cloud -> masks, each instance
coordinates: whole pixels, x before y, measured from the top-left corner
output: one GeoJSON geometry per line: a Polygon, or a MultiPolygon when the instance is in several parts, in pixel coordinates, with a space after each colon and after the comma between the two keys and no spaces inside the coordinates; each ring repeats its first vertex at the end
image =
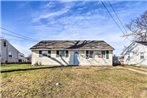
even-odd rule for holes
{"type": "MultiPolygon", "coordinates": [[[[46,17],[46,23],[44,23],[40,22],[40,24],[32,27],[38,31],[37,36],[42,36],[42,38],[57,39],[94,39],[100,39],[104,38],[108,39],[108,37],[106,38],[107,35],[109,29],[109,33],[112,34],[114,30],[111,28],[116,28],[116,26],[110,17],[108,19],[108,16],[104,14],[100,14],[97,7],[97,10],[90,9],[84,12],[87,13],[83,15],[79,14],[73,15],[75,14],[69,15],[68,15],[62,16],[63,15],[64,14],[68,12],[69,13],[74,6],[73,4],[72,6],[63,8],[62,10],[56,12],[44,14],[40,15],[41,16],[37,19],[40,20],[46,17]],[[61,16],[60,18],[55,18],[56,17],[57,16],[61,16]],[[99,35],[100,33],[104,33],[103,35],[99,35]],[[95,14],[93,14],[93,11],[95,11],[95,14]],[[48,36],[45,35],[50,35],[50,37],[48,36]],[[50,18],[53,17],[54,19],[50,18]],[[106,26],[103,26],[104,25],[106,26]]],[[[74,9],[75,13],[78,8],[83,8],[85,7],[83,2],[79,4],[74,5],[77,6],[78,5],[79,7],[76,9],[74,9]],[[83,6],[79,6],[80,5],[84,5],[83,6]]],[[[102,11],[104,10],[105,12],[105,9],[99,9],[102,11]]],[[[114,38],[112,38],[110,39],[114,40],[114,38]]],[[[72,13],[74,13],[73,11],[72,13]]],[[[116,30],[118,30],[117,28],[116,30]]]]}
{"type": "MultiPolygon", "coordinates": [[[[30,34],[27,33],[28,36],[34,36],[32,37],[38,40],[61,39],[68,40],[75,39],[86,40],[84,39],[94,40],[104,40],[114,47],[116,52],[115,53],[119,54],[121,51],[124,45],[126,45],[131,42],[129,41],[131,40],[124,40],[124,38],[120,37],[122,33],[111,18],[106,10],[99,1],[76,1],[58,0],[60,1],[54,1],[44,2],[38,3],[38,5],[34,7],[35,4],[32,1],[29,5],[32,7],[30,11],[30,17],[26,16],[26,18],[30,18],[31,19],[31,23],[27,21],[23,20],[24,25],[22,27],[21,32],[25,34],[26,34],[26,31],[22,28],[28,29],[29,33],[30,34]],[[27,22],[26,24],[24,23],[27,22]]],[[[119,2],[115,1],[116,2],[112,2],[112,4],[116,11],[125,25],[129,20],[139,15],[147,8],[143,5],[146,3],[142,2],[126,2],[128,1],[123,2],[119,2]]],[[[24,51],[28,50],[34,43],[30,42],[26,43],[28,45],[22,46],[22,44],[16,42],[16,47],[21,50],[24,51]]],[[[107,2],[105,2],[111,13],[114,15],[114,14],[107,2]]],[[[18,22],[13,23],[17,25],[18,22]]]]}
{"type": "Polygon", "coordinates": [[[50,1],[48,4],[44,5],[43,9],[40,9],[43,11],[39,12],[38,13],[35,17],[34,16],[32,21],[34,22],[38,22],[42,20],[43,19],[47,19],[52,18],[63,15],[64,14],[68,12],[69,10],[70,12],[70,10],[74,5],[74,3],[67,3],[69,4],[66,3],[62,4],[63,6],[64,7],[56,11],[51,11],[52,9],[49,10],[49,11],[45,9],[48,9],[52,7],[52,6],[56,7],[58,7],[54,5],[56,4],[52,3],[50,5],[50,1]]]}
{"type": "Polygon", "coordinates": [[[64,9],[63,10],[51,13],[47,13],[43,15],[38,16],[38,17],[33,19],[33,22],[40,21],[42,19],[50,18],[53,17],[61,15],[67,12],[68,12],[69,9],[66,8],[64,9]]]}

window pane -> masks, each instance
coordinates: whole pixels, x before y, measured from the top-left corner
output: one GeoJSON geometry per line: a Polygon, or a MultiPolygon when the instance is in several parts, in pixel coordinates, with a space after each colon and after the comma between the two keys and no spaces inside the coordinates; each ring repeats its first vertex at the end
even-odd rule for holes
{"type": "Polygon", "coordinates": [[[59,51],[57,49],[56,54],[56,56],[59,57],[59,51]]]}
{"type": "Polygon", "coordinates": [[[40,49],[39,51],[39,57],[43,56],[42,55],[42,51],[40,49]]]}
{"type": "Polygon", "coordinates": [[[10,51],[8,54],[9,57],[12,57],[12,53],[10,51]]]}
{"type": "Polygon", "coordinates": [[[65,55],[64,51],[59,51],[59,55],[61,56],[65,56],[65,55]]]}
{"type": "Polygon", "coordinates": [[[50,57],[51,55],[51,51],[50,50],[46,51],[48,50],[43,50],[41,51],[40,49],[39,54],[41,56],[45,56],[50,57]]]}
{"type": "Polygon", "coordinates": [[[58,58],[60,56],[64,57],[68,57],[68,51],[63,50],[58,50],[56,53],[58,58]]]}
{"type": "Polygon", "coordinates": [[[4,41],[4,48],[6,45],[6,41],[4,41]]]}
{"type": "Polygon", "coordinates": [[[127,60],[130,61],[130,56],[129,54],[127,60]]]}
{"type": "Polygon", "coordinates": [[[44,56],[48,56],[48,51],[42,51],[42,55],[44,56]]]}
{"type": "Polygon", "coordinates": [[[42,54],[42,52],[43,51],[39,50],[39,54],[42,54]]]}
{"type": "Polygon", "coordinates": [[[144,59],[144,53],[142,51],[140,54],[140,59],[144,59]]]}
{"type": "Polygon", "coordinates": [[[92,58],[93,58],[93,51],[89,51],[89,57],[92,58]]]}
{"type": "Polygon", "coordinates": [[[52,51],[48,50],[48,57],[51,57],[51,52],[52,51]]]}
{"type": "Polygon", "coordinates": [[[86,58],[92,58],[93,56],[93,51],[88,51],[87,49],[86,54],[86,58]]]}
{"type": "Polygon", "coordinates": [[[102,51],[102,58],[105,58],[105,51],[102,51]]]}
{"type": "Polygon", "coordinates": [[[66,57],[68,57],[68,50],[66,50],[66,57]]]}
{"type": "Polygon", "coordinates": [[[59,50],[59,55],[63,57],[67,56],[66,55],[66,51],[62,50],[60,52],[59,50]]]}
{"type": "Polygon", "coordinates": [[[106,59],[109,59],[109,51],[106,51],[106,59]]]}

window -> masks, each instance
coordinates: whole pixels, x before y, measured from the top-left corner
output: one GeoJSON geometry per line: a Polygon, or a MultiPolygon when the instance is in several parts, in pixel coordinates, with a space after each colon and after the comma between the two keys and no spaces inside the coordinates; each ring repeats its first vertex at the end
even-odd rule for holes
{"type": "Polygon", "coordinates": [[[103,57],[102,56],[102,52],[97,50],[93,51],[94,58],[96,56],[99,58],[103,57]]]}
{"type": "Polygon", "coordinates": [[[105,58],[105,51],[102,51],[102,58],[105,58]]]}
{"type": "Polygon", "coordinates": [[[144,52],[141,52],[140,55],[140,59],[144,59],[144,52]]]}
{"type": "Polygon", "coordinates": [[[68,51],[66,50],[57,50],[56,53],[57,57],[61,56],[64,57],[68,57],[68,51]]]}
{"type": "Polygon", "coordinates": [[[106,51],[106,59],[109,59],[109,51],[106,51]]]}
{"type": "Polygon", "coordinates": [[[40,49],[39,51],[39,57],[43,56],[42,55],[42,51],[40,49]]]}
{"type": "Polygon", "coordinates": [[[42,51],[42,56],[48,56],[48,51],[42,51]]]}
{"type": "Polygon", "coordinates": [[[48,57],[51,57],[51,51],[49,49],[48,53],[48,57]]]}
{"type": "Polygon", "coordinates": [[[66,49],[66,57],[68,57],[68,51],[66,49]]]}
{"type": "Polygon", "coordinates": [[[93,58],[94,51],[86,51],[86,58],[93,58]]]}
{"type": "Polygon", "coordinates": [[[6,46],[6,42],[5,40],[3,44],[4,46],[5,48],[6,46]]]}
{"type": "Polygon", "coordinates": [[[40,56],[44,56],[51,57],[51,51],[50,50],[46,51],[48,50],[39,50],[39,54],[40,56]]]}
{"type": "Polygon", "coordinates": [[[59,51],[57,49],[56,53],[56,57],[59,57],[59,51]]]}
{"type": "Polygon", "coordinates": [[[89,51],[89,57],[92,58],[93,56],[93,51],[89,51]]]}
{"type": "Polygon", "coordinates": [[[9,57],[12,57],[12,53],[10,51],[8,54],[9,57]]]}
{"type": "Polygon", "coordinates": [[[25,57],[22,55],[20,55],[20,57],[25,57]]]}
{"type": "Polygon", "coordinates": [[[130,61],[130,56],[129,54],[127,60],[130,61]]]}
{"type": "Polygon", "coordinates": [[[17,55],[20,57],[24,57],[24,55],[20,53],[17,55]]]}

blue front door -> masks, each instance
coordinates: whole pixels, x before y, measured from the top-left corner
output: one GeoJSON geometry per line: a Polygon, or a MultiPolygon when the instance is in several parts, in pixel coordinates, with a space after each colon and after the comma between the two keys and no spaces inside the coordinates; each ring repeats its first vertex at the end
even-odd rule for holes
{"type": "Polygon", "coordinates": [[[70,58],[70,64],[73,65],[79,65],[79,55],[78,51],[73,51],[70,58]]]}
{"type": "Polygon", "coordinates": [[[74,65],[79,65],[79,53],[77,51],[73,53],[75,54],[73,56],[75,57],[73,59],[74,65]]]}

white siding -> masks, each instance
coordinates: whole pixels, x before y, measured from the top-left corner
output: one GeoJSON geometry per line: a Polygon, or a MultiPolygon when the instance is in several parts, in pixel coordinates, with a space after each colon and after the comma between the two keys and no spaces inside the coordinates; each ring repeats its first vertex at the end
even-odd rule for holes
{"type": "Polygon", "coordinates": [[[130,46],[126,51],[124,57],[124,64],[133,65],[139,65],[137,66],[142,65],[143,65],[147,66],[147,46],[137,43],[132,43],[132,45],[130,45],[130,46]],[[140,59],[140,54],[143,53],[144,53],[144,59],[140,59]],[[128,56],[130,56],[130,60],[129,61],[128,56]]]}
{"type": "MultiPolygon", "coordinates": [[[[59,65],[72,65],[71,60],[73,59],[71,58],[72,56],[73,51],[71,50],[68,51],[68,55],[69,53],[68,57],[62,57],[64,58],[56,57],[56,51],[54,50],[51,51],[51,58],[43,56],[40,57],[39,55],[39,51],[37,50],[32,50],[32,65],[38,64],[39,65],[52,65],[50,66],[59,65]]],[[[94,58],[89,58],[87,59],[85,55],[86,53],[86,51],[84,50],[79,50],[78,52],[79,54],[78,59],[77,57],[79,64],[77,65],[86,66],[93,65],[93,66],[108,65],[112,66],[112,58],[113,52],[111,51],[109,51],[109,59],[103,58],[99,58],[98,56],[92,57],[94,58]]]]}

